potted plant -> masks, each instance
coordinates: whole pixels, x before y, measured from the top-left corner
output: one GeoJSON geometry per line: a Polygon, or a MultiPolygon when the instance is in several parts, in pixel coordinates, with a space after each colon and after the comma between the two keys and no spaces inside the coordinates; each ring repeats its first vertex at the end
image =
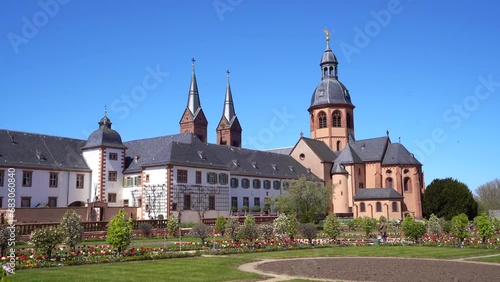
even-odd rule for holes
{"type": "Polygon", "coordinates": [[[266,203],[263,208],[263,212],[267,215],[268,215],[271,208],[270,204],[268,203],[266,203]]]}
{"type": "Polygon", "coordinates": [[[238,210],[236,206],[231,206],[231,211],[234,215],[238,210]]]}
{"type": "Polygon", "coordinates": [[[259,213],[261,210],[260,206],[256,205],[252,207],[252,212],[257,213],[259,213]]]}
{"type": "Polygon", "coordinates": [[[249,207],[247,206],[242,206],[242,210],[245,214],[246,216],[246,214],[249,210],[249,207]]]}

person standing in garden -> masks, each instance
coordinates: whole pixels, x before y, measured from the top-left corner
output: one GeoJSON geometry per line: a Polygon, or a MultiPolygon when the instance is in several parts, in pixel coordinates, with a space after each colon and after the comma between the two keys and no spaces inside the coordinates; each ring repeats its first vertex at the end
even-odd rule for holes
{"type": "Polygon", "coordinates": [[[379,228],[380,236],[382,237],[382,241],[385,242],[386,242],[387,238],[387,226],[385,220],[381,220],[381,222],[379,228]]]}

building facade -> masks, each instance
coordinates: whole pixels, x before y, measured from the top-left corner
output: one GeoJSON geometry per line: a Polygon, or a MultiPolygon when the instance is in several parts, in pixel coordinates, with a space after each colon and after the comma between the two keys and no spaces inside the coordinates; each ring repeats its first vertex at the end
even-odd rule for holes
{"type": "Polygon", "coordinates": [[[377,218],[383,215],[389,219],[402,219],[407,213],[417,218],[422,217],[421,199],[424,188],[422,165],[401,143],[392,143],[389,136],[360,140],[355,140],[354,119],[354,108],[349,91],[338,79],[338,62],[330,47],[327,35],[327,46],[320,61],[321,81],[313,93],[309,108],[310,138],[301,136],[295,146],[278,150],[263,151],[241,148],[242,127],[236,114],[228,73],[222,114],[216,129],[216,144],[207,144],[207,130],[208,122],[201,105],[193,59],[191,79],[186,106],[179,122],[180,134],[123,142],[119,133],[112,129],[112,123],[105,113],[96,130],[90,134],[87,140],[81,140],[0,129],[0,208],[6,208],[8,195],[6,176],[9,168],[15,168],[15,204],[17,208],[89,206],[94,207],[86,220],[100,220],[104,218],[102,206],[137,208],[134,217],[141,219],[167,217],[172,214],[179,216],[183,222],[197,221],[203,217],[229,216],[231,209],[263,207],[267,200],[284,192],[287,181],[302,177],[323,182],[334,189],[329,211],[344,216],[360,217],[367,216],[377,218]]]}

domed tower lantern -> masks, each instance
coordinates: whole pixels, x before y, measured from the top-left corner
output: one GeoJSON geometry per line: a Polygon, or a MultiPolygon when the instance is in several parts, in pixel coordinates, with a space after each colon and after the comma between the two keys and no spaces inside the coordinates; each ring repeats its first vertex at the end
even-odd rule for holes
{"type": "Polygon", "coordinates": [[[330,47],[330,32],[325,28],[326,40],[326,48],[320,62],[321,74],[321,81],[313,93],[310,106],[308,110],[310,115],[310,126],[311,138],[323,141],[334,151],[341,151],[349,141],[349,136],[354,137],[354,118],[353,111],[355,107],[352,103],[348,89],[338,80],[338,62],[336,57],[330,47]]]}

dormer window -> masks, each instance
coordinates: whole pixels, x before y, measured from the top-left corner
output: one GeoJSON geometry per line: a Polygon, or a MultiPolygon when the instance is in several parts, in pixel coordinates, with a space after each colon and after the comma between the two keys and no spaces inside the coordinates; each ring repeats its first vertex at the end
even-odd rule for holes
{"type": "Polygon", "coordinates": [[[272,168],[277,171],[278,171],[277,164],[272,164],[272,168]]]}
{"type": "Polygon", "coordinates": [[[237,159],[233,159],[232,161],[234,165],[235,166],[239,166],[239,161],[237,159]]]}
{"type": "Polygon", "coordinates": [[[306,168],[306,172],[309,174],[311,174],[311,169],[310,168],[306,168]]]}
{"type": "Polygon", "coordinates": [[[294,166],[292,165],[289,166],[290,171],[294,172],[294,166]]]}
{"type": "Polygon", "coordinates": [[[36,150],[36,155],[38,160],[45,161],[46,159],[43,152],[38,150],[37,148],[36,150]]]}
{"type": "Polygon", "coordinates": [[[252,166],[257,169],[258,169],[258,167],[257,162],[252,162],[252,166]]]}
{"type": "Polygon", "coordinates": [[[198,154],[201,159],[206,159],[205,152],[202,150],[198,150],[198,154]]]}

